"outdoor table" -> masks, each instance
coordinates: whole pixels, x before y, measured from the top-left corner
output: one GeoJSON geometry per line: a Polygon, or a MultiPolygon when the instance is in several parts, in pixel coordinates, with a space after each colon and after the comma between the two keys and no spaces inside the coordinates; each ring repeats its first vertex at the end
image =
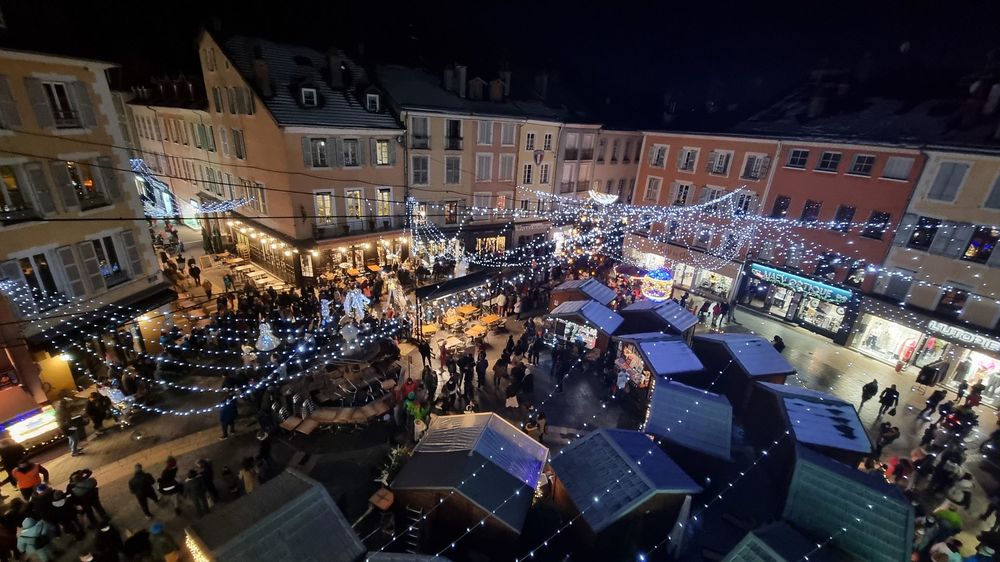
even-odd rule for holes
{"type": "Polygon", "coordinates": [[[491,325],[500,321],[501,321],[501,316],[494,314],[490,314],[483,316],[480,320],[483,324],[487,325],[491,325]]]}
{"type": "Polygon", "coordinates": [[[487,327],[478,324],[466,330],[465,334],[471,338],[476,338],[482,336],[487,332],[487,327]]]}
{"type": "Polygon", "coordinates": [[[354,268],[348,268],[346,272],[349,276],[354,277],[358,277],[360,274],[359,270],[358,270],[354,268]]]}
{"type": "Polygon", "coordinates": [[[239,265],[234,268],[236,272],[243,272],[254,269],[254,265],[245,264],[243,265],[239,265]]]}
{"type": "Polygon", "coordinates": [[[456,324],[460,321],[460,318],[456,316],[452,316],[448,317],[445,317],[442,321],[444,324],[450,327],[455,325],[456,324]]]}
{"type": "Polygon", "coordinates": [[[445,346],[450,349],[451,348],[465,347],[466,342],[460,338],[454,336],[450,336],[445,341],[445,346]]]}
{"type": "Polygon", "coordinates": [[[329,272],[326,272],[320,275],[322,279],[330,281],[336,279],[335,275],[329,272]]]}
{"type": "Polygon", "coordinates": [[[368,264],[367,269],[372,272],[377,272],[381,271],[381,267],[377,265],[369,265],[368,264]]]}
{"type": "Polygon", "coordinates": [[[432,335],[438,331],[438,326],[431,324],[422,326],[421,331],[423,335],[432,335]]]}
{"type": "Polygon", "coordinates": [[[478,307],[470,304],[466,304],[461,306],[457,308],[457,313],[464,315],[470,315],[474,313],[478,310],[478,307]]]}
{"type": "Polygon", "coordinates": [[[266,288],[268,284],[268,282],[266,278],[255,278],[257,279],[253,279],[253,280],[255,284],[258,288],[266,288]]]}

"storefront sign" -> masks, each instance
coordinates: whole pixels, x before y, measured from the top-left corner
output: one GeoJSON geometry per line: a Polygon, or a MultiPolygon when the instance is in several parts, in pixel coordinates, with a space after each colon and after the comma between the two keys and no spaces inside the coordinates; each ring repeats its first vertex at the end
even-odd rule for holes
{"type": "Polygon", "coordinates": [[[993,352],[1000,352],[1000,341],[995,340],[982,336],[961,328],[935,320],[930,320],[928,324],[928,331],[963,343],[977,346],[985,350],[993,352]]]}
{"type": "Polygon", "coordinates": [[[847,290],[825,284],[779,270],[757,264],[751,264],[750,269],[751,275],[766,282],[786,287],[794,291],[826,301],[839,304],[847,302],[852,299],[852,293],[847,290]]]}

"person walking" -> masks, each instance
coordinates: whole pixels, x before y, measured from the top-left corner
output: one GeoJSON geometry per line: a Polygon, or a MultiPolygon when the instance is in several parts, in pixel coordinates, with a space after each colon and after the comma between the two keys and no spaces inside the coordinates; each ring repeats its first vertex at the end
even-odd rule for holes
{"type": "Polygon", "coordinates": [[[201,286],[205,292],[207,299],[211,299],[212,297],[213,285],[209,279],[205,279],[201,284],[201,286]]]}
{"type": "Polygon", "coordinates": [[[870,382],[865,384],[862,388],[862,399],[858,409],[859,413],[866,402],[875,396],[878,392],[878,383],[876,379],[874,379],[870,382]]]}
{"type": "MultiPolygon", "coordinates": [[[[211,502],[218,503],[220,498],[214,479],[214,467],[212,461],[206,458],[201,458],[196,463],[196,469],[201,477],[208,497],[210,498],[211,502]]],[[[268,439],[269,435],[265,430],[263,440],[258,433],[258,438],[262,443],[267,441],[267,445],[261,445],[259,456],[264,456],[270,459],[270,443],[268,439]]]]}
{"type": "Polygon", "coordinates": [[[429,342],[425,339],[420,339],[417,343],[417,348],[421,356],[422,365],[431,366],[431,348],[429,342]]]}
{"type": "Polygon", "coordinates": [[[781,337],[777,335],[775,335],[772,340],[772,344],[776,350],[780,353],[782,353],[786,346],[781,337]]]}
{"type": "Polygon", "coordinates": [[[56,558],[52,542],[56,531],[54,526],[40,519],[28,517],[23,520],[17,539],[17,550],[29,557],[33,556],[41,562],[48,562],[56,558]]]}
{"type": "Polygon", "coordinates": [[[476,389],[483,389],[486,385],[486,375],[488,368],[488,363],[484,353],[475,364],[475,369],[477,381],[476,389]]]}
{"type": "Polygon", "coordinates": [[[40,484],[49,482],[49,472],[40,464],[32,462],[23,458],[12,472],[11,477],[7,480],[17,487],[25,501],[29,500],[36,486],[40,484]]]}
{"type": "Polygon", "coordinates": [[[181,513],[180,501],[180,495],[183,489],[182,485],[177,479],[177,473],[178,469],[176,459],[170,455],[166,460],[166,464],[158,480],[158,488],[163,498],[167,500],[168,506],[172,507],[178,515],[181,513]]]}
{"type": "Polygon", "coordinates": [[[955,404],[960,404],[962,399],[965,395],[965,394],[968,389],[969,385],[967,381],[963,380],[960,383],[957,389],[957,396],[955,400],[955,404]]]}
{"type": "Polygon", "coordinates": [[[73,502],[91,523],[92,528],[97,528],[110,519],[100,500],[98,482],[89,468],[73,472],[70,477],[70,483],[67,491],[73,502]]]}
{"type": "Polygon", "coordinates": [[[230,397],[223,405],[220,409],[220,422],[222,430],[221,440],[227,439],[230,432],[235,433],[235,423],[237,416],[237,406],[235,398],[230,397]]]}
{"type": "Polygon", "coordinates": [[[879,398],[880,408],[877,416],[881,416],[891,409],[893,410],[889,415],[894,415],[894,409],[895,409],[898,404],[899,398],[899,393],[894,384],[883,390],[879,398]]]}
{"type": "Polygon", "coordinates": [[[103,422],[107,417],[107,404],[105,403],[108,399],[98,392],[94,391],[89,395],[85,410],[86,415],[90,418],[94,426],[97,435],[102,435],[104,431],[103,422]]]}
{"type": "Polygon", "coordinates": [[[155,478],[149,473],[144,471],[141,464],[136,464],[133,476],[128,483],[129,490],[136,498],[143,513],[149,519],[153,518],[148,506],[148,501],[152,499],[155,503],[159,503],[159,499],[156,494],[154,486],[155,482],[155,478]]]}
{"type": "Polygon", "coordinates": [[[66,403],[60,403],[56,409],[56,414],[57,422],[60,428],[67,437],[70,452],[73,457],[82,454],[79,445],[82,420],[78,418],[73,417],[66,403]]]}
{"type": "Polygon", "coordinates": [[[943,389],[936,389],[928,398],[925,402],[925,408],[918,413],[917,419],[923,419],[936,411],[938,406],[944,399],[947,395],[947,391],[943,389]]]}
{"type": "Polygon", "coordinates": [[[544,339],[541,337],[535,337],[530,347],[529,356],[529,360],[531,364],[536,366],[539,364],[541,351],[544,349],[545,345],[544,339]]]}
{"type": "Polygon", "coordinates": [[[190,275],[193,279],[196,285],[201,285],[201,269],[196,265],[191,265],[188,270],[190,275]]]}
{"type": "Polygon", "coordinates": [[[204,480],[196,469],[190,469],[187,474],[187,477],[184,483],[184,495],[194,506],[199,517],[205,515],[209,510],[207,489],[204,480]]]}

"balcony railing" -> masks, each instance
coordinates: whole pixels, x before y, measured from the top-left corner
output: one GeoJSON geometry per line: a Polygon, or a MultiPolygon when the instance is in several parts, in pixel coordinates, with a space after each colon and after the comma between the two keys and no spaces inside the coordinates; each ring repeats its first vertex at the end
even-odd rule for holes
{"type": "Polygon", "coordinates": [[[123,283],[129,279],[128,273],[121,269],[115,270],[105,270],[106,266],[102,266],[102,275],[104,278],[106,286],[109,288],[123,283]]]}
{"type": "Polygon", "coordinates": [[[579,155],[579,150],[574,148],[566,148],[564,151],[564,160],[577,160],[579,155]]]}
{"type": "Polygon", "coordinates": [[[86,210],[109,205],[109,202],[103,193],[95,191],[82,191],[77,190],[77,196],[81,206],[81,210],[86,210]]]}
{"type": "Polygon", "coordinates": [[[79,118],[75,112],[66,110],[68,111],[54,111],[54,122],[57,128],[80,128],[81,124],[79,118]]]}
{"type": "Polygon", "coordinates": [[[8,208],[0,210],[0,224],[5,226],[25,222],[37,220],[41,220],[41,214],[32,208],[26,206],[18,208],[8,208]]]}
{"type": "Polygon", "coordinates": [[[315,225],[313,229],[314,239],[322,240],[350,236],[367,233],[383,232],[398,229],[403,223],[403,217],[394,215],[381,217],[371,217],[358,219],[344,223],[335,223],[315,225]]]}
{"type": "Polygon", "coordinates": [[[565,181],[560,183],[560,193],[572,193],[574,190],[574,182],[569,182],[565,181]]]}
{"type": "Polygon", "coordinates": [[[422,136],[412,135],[411,138],[411,148],[420,149],[426,149],[430,148],[430,136],[422,136]]]}
{"type": "Polygon", "coordinates": [[[463,139],[460,137],[445,137],[445,150],[462,150],[463,146],[463,139]]]}
{"type": "Polygon", "coordinates": [[[589,182],[585,181],[578,181],[576,184],[576,191],[579,192],[587,191],[588,190],[590,185],[589,182]]]}

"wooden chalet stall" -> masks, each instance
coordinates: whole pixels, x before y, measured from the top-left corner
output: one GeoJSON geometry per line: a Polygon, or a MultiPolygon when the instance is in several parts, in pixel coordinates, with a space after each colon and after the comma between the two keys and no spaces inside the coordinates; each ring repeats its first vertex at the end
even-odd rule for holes
{"type": "Polygon", "coordinates": [[[692,348],[706,367],[706,377],[700,380],[680,380],[688,384],[701,388],[707,388],[710,384],[713,389],[727,396],[736,414],[740,414],[745,407],[751,391],[753,382],[760,381],[778,384],[784,384],[788,377],[795,374],[795,370],[775,348],[766,340],[758,336],[743,334],[703,334],[693,337],[692,348]]]}
{"type": "Polygon", "coordinates": [[[606,306],[610,305],[617,295],[615,291],[594,279],[566,281],[550,291],[549,306],[550,312],[564,302],[578,300],[591,300],[606,306]]]}
{"type": "Polygon", "coordinates": [[[612,336],[623,322],[622,316],[596,301],[584,300],[564,302],[551,311],[548,316],[552,323],[552,334],[556,341],[574,345],[579,339],[587,350],[597,349],[602,352],[607,350],[612,336]]]}

